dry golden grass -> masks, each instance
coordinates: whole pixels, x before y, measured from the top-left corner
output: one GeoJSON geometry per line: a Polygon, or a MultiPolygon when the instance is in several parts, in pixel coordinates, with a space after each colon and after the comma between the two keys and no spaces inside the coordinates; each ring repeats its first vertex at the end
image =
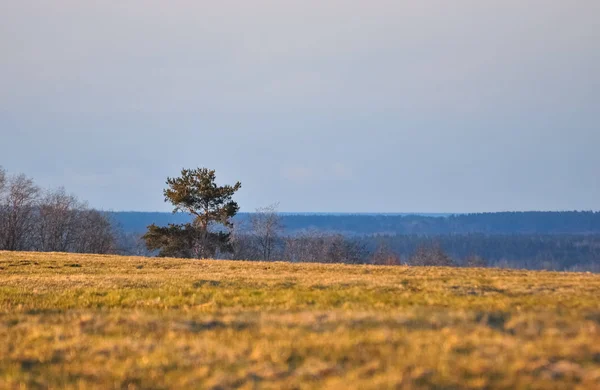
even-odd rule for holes
{"type": "Polygon", "coordinates": [[[391,267],[155,259],[129,257],[0,252],[0,388],[274,388],[356,388],[533,389],[600,388],[600,275],[475,269],[391,267]]]}

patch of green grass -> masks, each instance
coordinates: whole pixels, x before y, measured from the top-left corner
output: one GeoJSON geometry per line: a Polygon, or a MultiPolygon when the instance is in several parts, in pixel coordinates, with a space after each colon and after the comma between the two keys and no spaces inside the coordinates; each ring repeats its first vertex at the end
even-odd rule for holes
{"type": "Polygon", "coordinates": [[[155,259],[130,257],[0,252],[0,388],[215,388],[297,388],[522,389],[600,388],[600,276],[590,274],[447,268],[365,266],[155,259]]]}

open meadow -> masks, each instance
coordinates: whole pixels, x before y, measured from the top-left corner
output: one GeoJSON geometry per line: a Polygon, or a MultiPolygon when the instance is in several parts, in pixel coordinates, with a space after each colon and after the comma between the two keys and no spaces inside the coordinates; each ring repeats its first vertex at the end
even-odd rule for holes
{"type": "Polygon", "coordinates": [[[0,252],[0,388],[136,388],[153,389],[176,388],[291,388],[332,388],[336,389],[399,388],[539,389],[600,388],[600,275],[484,269],[307,264],[166,259],[109,256],[0,252]]]}

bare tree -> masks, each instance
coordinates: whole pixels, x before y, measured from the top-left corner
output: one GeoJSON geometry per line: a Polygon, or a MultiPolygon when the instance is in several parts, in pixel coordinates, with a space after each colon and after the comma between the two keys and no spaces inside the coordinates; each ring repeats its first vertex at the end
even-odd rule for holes
{"type": "Polygon", "coordinates": [[[283,257],[285,260],[293,262],[318,262],[322,255],[322,233],[317,231],[310,230],[302,232],[293,236],[289,236],[285,238],[285,247],[283,257]]]}
{"type": "Polygon", "coordinates": [[[345,237],[341,234],[329,234],[324,236],[323,245],[322,249],[324,262],[335,263],[358,264],[367,262],[368,252],[364,244],[360,241],[354,238],[345,237]]]}
{"type": "Polygon", "coordinates": [[[67,194],[63,188],[43,193],[33,180],[24,175],[6,175],[5,171],[0,166],[0,250],[27,250],[50,251],[96,253],[108,253],[114,251],[116,247],[116,235],[112,223],[106,214],[90,209],[84,203],[79,201],[75,196],[67,194]]]}
{"type": "Polygon", "coordinates": [[[410,259],[410,265],[421,266],[454,266],[456,265],[449,255],[445,253],[441,247],[438,243],[435,243],[431,245],[423,245],[417,248],[417,249],[410,259]]]}
{"type": "Polygon", "coordinates": [[[38,216],[38,220],[36,225],[37,235],[36,234],[37,249],[41,251],[45,251],[66,252],[72,249],[73,244],[77,237],[78,233],[78,220],[81,216],[81,213],[87,208],[73,195],[67,194],[63,188],[59,188],[58,190],[46,192],[40,202],[38,216]]]}
{"type": "Polygon", "coordinates": [[[116,241],[113,226],[106,214],[96,210],[88,209],[79,213],[79,217],[77,223],[77,235],[74,241],[73,248],[73,252],[82,253],[89,253],[106,254],[116,251],[116,241]]]}
{"type": "Polygon", "coordinates": [[[6,199],[5,189],[6,185],[6,173],[3,167],[0,165],[0,250],[4,249],[5,239],[6,231],[5,233],[6,225],[6,220],[8,213],[8,207],[6,199]]]}
{"type": "Polygon", "coordinates": [[[258,250],[263,260],[269,261],[271,260],[280,235],[283,231],[283,226],[281,220],[281,218],[277,212],[278,204],[276,203],[265,207],[256,209],[255,213],[251,215],[250,220],[252,235],[258,250]]]}
{"type": "MultiPolygon", "coordinates": [[[[230,240],[232,248],[231,253],[225,258],[236,260],[260,260],[262,256],[254,239],[250,225],[250,220],[241,220],[236,222],[231,232],[230,240]]],[[[222,255],[227,255],[223,253],[222,255]]]]}
{"type": "Polygon", "coordinates": [[[3,167],[1,165],[0,167],[0,195],[3,193],[5,185],[6,179],[6,173],[3,167]]]}
{"type": "Polygon", "coordinates": [[[5,181],[5,189],[0,198],[0,212],[3,216],[0,220],[0,249],[9,250],[26,250],[31,243],[33,230],[35,225],[35,213],[40,191],[39,187],[34,184],[32,180],[24,175],[9,176],[5,181]]]}
{"type": "Polygon", "coordinates": [[[378,265],[398,265],[402,264],[402,259],[397,253],[393,251],[384,240],[379,241],[376,249],[371,258],[371,263],[378,265]]]}
{"type": "Polygon", "coordinates": [[[297,262],[345,263],[357,264],[366,262],[367,258],[367,251],[364,245],[358,240],[345,237],[340,234],[328,234],[313,230],[303,232],[297,235],[285,237],[285,248],[283,258],[288,261],[297,262]]]}
{"type": "Polygon", "coordinates": [[[105,254],[115,252],[117,248],[117,237],[115,226],[106,214],[89,208],[86,204],[80,201],[73,195],[67,194],[64,188],[47,192],[40,201],[37,214],[35,242],[35,249],[42,251],[50,251],[105,254]]]}

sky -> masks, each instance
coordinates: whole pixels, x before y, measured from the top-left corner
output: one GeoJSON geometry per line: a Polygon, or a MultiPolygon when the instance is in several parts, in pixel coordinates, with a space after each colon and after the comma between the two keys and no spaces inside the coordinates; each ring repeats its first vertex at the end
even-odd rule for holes
{"type": "Polygon", "coordinates": [[[24,172],[45,188],[63,186],[97,208],[107,210],[170,211],[161,194],[168,176],[177,176],[181,168],[206,167],[215,169],[220,184],[243,182],[236,199],[244,212],[279,201],[281,212],[470,212],[516,210],[600,210],[600,0],[435,0],[423,1],[389,0],[216,0],[124,0],[0,0],[0,164],[10,172],[24,172]]]}

